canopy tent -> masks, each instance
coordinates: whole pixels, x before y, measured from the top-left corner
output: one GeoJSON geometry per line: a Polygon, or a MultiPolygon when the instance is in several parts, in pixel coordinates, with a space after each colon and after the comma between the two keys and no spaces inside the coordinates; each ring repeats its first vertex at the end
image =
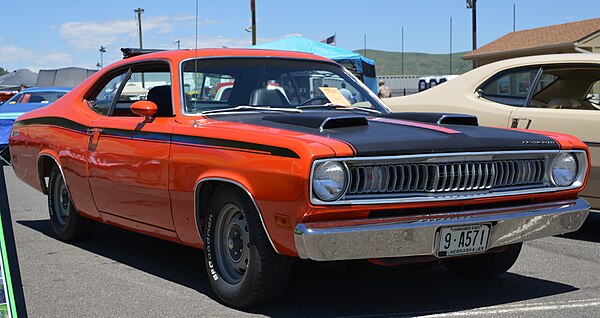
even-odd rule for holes
{"type": "Polygon", "coordinates": [[[35,85],[38,74],[28,69],[20,69],[0,76],[0,90],[18,90],[21,85],[31,86],[35,85]]]}
{"type": "Polygon", "coordinates": [[[366,58],[355,52],[323,43],[303,38],[304,37],[295,36],[281,40],[252,46],[253,48],[264,49],[283,50],[310,53],[328,58],[337,62],[344,66],[357,76],[372,90],[377,93],[377,82],[375,70],[375,64],[374,60],[366,58]]]}
{"type": "Polygon", "coordinates": [[[57,69],[49,70],[40,70],[40,71],[37,77],[36,86],[41,87],[72,87],[76,86],[92,75],[97,71],[93,70],[76,67],[68,67],[66,68],[57,69]]]}

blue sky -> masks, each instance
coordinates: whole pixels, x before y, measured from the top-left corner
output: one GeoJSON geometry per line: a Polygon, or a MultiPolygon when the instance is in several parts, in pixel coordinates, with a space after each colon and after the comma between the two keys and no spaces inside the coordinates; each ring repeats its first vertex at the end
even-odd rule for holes
{"type": "MultiPolygon", "coordinates": [[[[19,0],[2,3],[3,15],[0,30],[0,67],[11,70],[22,68],[41,69],[75,66],[95,69],[100,59],[99,49],[101,45],[108,47],[104,59],[105,66],[121,58],[119,48],[139,46],[136,20],[133,10],[138,7],[144,8],[142,19],[144,48],[175,48],[174,40],[180,40],[182,48],[194,48],[195,39],[195,0],[150,1],[134,0],[72,1],[63,0],[43,1],[19,0]]],[[[274,0],[256,0],[258,44],[296,35],[300,35],[313,40],[321,40],[333,34],[337,34],[337,45],[351,50],[362,49],[364,34],[367,34],[367,48],[389,51],[401,51],[401,28],[404,27],[404,48],[406,52],[449,53],[449,20],[453,17],[453,52],[471,50],[471,10],[466,9],[465,0],[389,0],[367,1],[348,0],[324,1],[308,0],[296,1],[274,0]]],[[[477,5],[478,46],[483,45],[511,31],[513,27],[513,4],[516,4],[516,29],[520,30],[600,17],[600,0],[478,0],[477,5]]],[[[250,0],[199,0],[199,20],[198,39],[199,47],[244,47],[251,45],[251,34],[244,30],[250,23],[250,0]]]]}

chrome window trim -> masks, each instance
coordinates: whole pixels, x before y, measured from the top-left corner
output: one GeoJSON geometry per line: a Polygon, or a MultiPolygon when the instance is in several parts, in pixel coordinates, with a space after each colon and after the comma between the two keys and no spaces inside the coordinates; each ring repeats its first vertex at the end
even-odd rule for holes
{"type": "Polygon", "coordinates": [[[205,182],[210,181],[217,181],[226,182],[234,185],[243,190],[247,194],[255,208],[259,216],[262,226],[269,241],[276,253],[280,254],[272,240],[262,216],[262,212],[261,212],[252,195],[248,189],[240,183],[236,181],[230,179],[215,177],[207,177],[209,178],[204,178],[197,181],[194,191],[194,215],[196,228],[201,240],[202,240],[202,233],[200,232],[200,228],[198,224],[198,190],[200,185],[205,182]]]}
{"type": "Polygon", "coordinates": [[[587,174],[588,162],[587,153],[583,150],[533,150],[529,151],[470,152],[431,154],[404,155],[394,156],[328,158],[318,159],[313,162],[310,173],[309,184],[310,203],[314,205],[359,205],[402,203],[431,202],[447,200],[461,200],[530,194],[544,193],[568,190],[582,187],[587,174]],[[461,192],[453,192],[426,194],[420,193],[416,194],[398,195],[394,197],[385,197],[385,194],[376,194],[376,198],[345,198],[346,192],[337,201],[321,201],[313,192],[313,182],[314,170],[317,164],[326,161],[340,161],[346,164],[354,162],[371,162],[383,165],[388,165],[392,162],[398,163],[405,162],[416,163],[420,162],[435,163],[452,161],[456,162],[478,160],[493,160],[495,156],[522,158],[529,158],[533,155],[544,156],[547,163],[546,177],[550,180],[552,172],[552,158],[561,153],[571,153],[576,157],[578,164],[578,171],[577,176],[573,184],[567,187],[560,187],[553,185],[543,188],[532,188],[528,189],[518,188],[511,190],[504,190],[494,191],[494,189],[467,193],[461,192]]]}

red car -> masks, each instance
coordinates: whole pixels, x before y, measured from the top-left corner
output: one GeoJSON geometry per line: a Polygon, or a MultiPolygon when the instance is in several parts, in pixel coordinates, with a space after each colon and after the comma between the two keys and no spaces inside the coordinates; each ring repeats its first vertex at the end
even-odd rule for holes
{"type": "Polygon", "coordinates": [[[208,49],[148,53],[125,59],[100,71],[52,105],[25,114],[16,121],[10,139],[13,168],[21,180],[48,195],[50,221],[57,237],[67,242],[90,238],[98,221],[204,250],[206,268],[216,295],[229,306],[244,307],[270,302],[284,290],[292,260],[297,257],[319,261],[361,260],[383,265],[417,262],[441,262],[453,272],[470,277],[490,277],[506,272],[516,261],[523,241],[574,231],[582,225],[590,209],[586,201],[577,197],[587,180],[590,159],[585,144],[569,135],[479,127],[474,116],[390,112],[375,95],[339,64],[311,54],[249,49],[208,49]],[[141,87],[148,91],[132,100],[125,87],[141,87]],[[342,82],[353,95],[353,105],[340,92],[342,82]],[[217,87],[232,86],[227,95],[215,93],[217,87]]]}

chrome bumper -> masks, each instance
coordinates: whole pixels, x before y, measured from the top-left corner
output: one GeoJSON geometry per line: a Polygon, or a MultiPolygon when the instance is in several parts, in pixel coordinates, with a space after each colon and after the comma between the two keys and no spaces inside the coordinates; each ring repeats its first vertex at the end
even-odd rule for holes
{"type": "Polygon", "coordinates": [[[440,227],[473,224],[492,224],[487,249],[511,244],[575,231],[581,227],[589,212],[591,206],[582,198],[571,200],[514,207],[490,209],[462,212],[376,219],[304,223],[296,225],[294,237],[296,249],[301,258],[322,261],[435,255],[438,234],[440,227]]]}

